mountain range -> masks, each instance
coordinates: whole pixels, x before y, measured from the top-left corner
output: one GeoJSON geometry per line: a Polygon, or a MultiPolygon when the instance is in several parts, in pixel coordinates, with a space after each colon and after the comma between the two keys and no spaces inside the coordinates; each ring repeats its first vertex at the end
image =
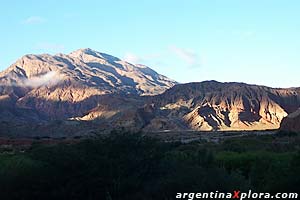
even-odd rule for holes
{"type": "Polygon", "coordinates": [[[91,49],[80,49],[68,54],[51,55],[47,54],[37,55],[25,55],[5,70],[0,73],[0,135],[8,134],[9,130],[24,124],[48,124],[56,120],[72,123],[92,122],[94,127],[110,130],[117,128],[124,128],[148,131],[175,130],[197,130],[202,131],[225,130],[255,130],[278,129],[282,121],[287,115],[296,111],[300,106],[300,88],[273,88],[242,83],[222,83],[215,81],[208,81],[193,83],[180,84],[158,73],[144,65],[132,64],[110,55],[98,52],[91,49]]]}
{"type": "Polygon", "coordinates": [[[47,54],[39,55],[28,55],[24,56],[18,60],[7,69],[0,73],[0,99],[14,108],[27,109],[37,111],[47,119],[64,118],[71,116],[79,115],[94,107],[95,97],[109,94],[130,95],[138,96],[159,94],[176,84],[176,82],[168,78],[157,73],[153,70],[143,65],[134,65],[112,56],[94,51],[90,49],[80,49],[67,55],[61,54],[53,56],[47,54]]]}

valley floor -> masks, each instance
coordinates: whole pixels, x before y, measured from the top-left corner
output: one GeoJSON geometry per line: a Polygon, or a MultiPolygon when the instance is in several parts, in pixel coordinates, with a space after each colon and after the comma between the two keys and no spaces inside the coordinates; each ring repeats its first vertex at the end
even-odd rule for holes
{"type": "Polygon", "coordinates": [[[146,132],[144,135],[160,139],[166,142],[177,142],[188,143],[196,141],[200,141],[203,140],[209,142],[216,142],[218,143],[222,141],[227,139],[243,137],[248,136],[255,136],[272,135],[276,134],[279,130],[275,130],[253,131],[203,131],[185,130],[177,131],[167,130],[163,130],[165,131],[146,132]]]}
{"type": "MultiPolygon", "coordinates": [[[[164,142],[174,142],[189,143],[197,141],[202,141],[219,143],[223,141],[228,139],[244,137],[249,136],[254,136],[273,135],[279,132],[276,130],[254,131],[205,131],[183,130],[179,131],[167,130],[162,130],[164,131],[144,132],[139,133],[144,136],[157,139],[164,142]]],[[[88,136],[78,136],[78,135],[66,137],[53,137],[45,136],[41,137],[37,136],[33,137],[27,137],[23,136],[19,137],[12,137],[4,136],[0,137],[0,150],[7,149],[29,149],[32,145],[37,143],[46,145],[53,144],[58,144],[62,143],[69,144],[77,143],[84,139],[91,138],[104,137],[110,134],[105,132],[106,133],[101,133],[96,136],[86,135],[88,136]]]]}
{"type": "Polygon", "coordinates": [[[75,138],[69,140],[65,138],[58,139],[42,138],[31,140],[27,139],[19,140],[6,140],[9,144],[5,144],[4,139],[0,140],[2,145],[0,157],[0,199],[86,199],[159,200],[175,199],[176,193],[191,192],[230,192],[234,190],[275,193],[280,192],[299,192],[300,178],[300,134],[268,131],[264,132],[216,132],[212,133],[196,132],[173,133],[168,131],[157,133],[131,133],[114,131],[107,137],[100,137],[91,139],[75,138]],[[160,135],[169,136],[162,139],[160,135]],[[217,142],[213,138],[220,138],[217,142]],[[192,136],[199,137],[194,140],[192,136]],[[183,135],[189,137],[184,139],[183,135]],[[172,134],[177,136],[172,138],[172,134]]]}

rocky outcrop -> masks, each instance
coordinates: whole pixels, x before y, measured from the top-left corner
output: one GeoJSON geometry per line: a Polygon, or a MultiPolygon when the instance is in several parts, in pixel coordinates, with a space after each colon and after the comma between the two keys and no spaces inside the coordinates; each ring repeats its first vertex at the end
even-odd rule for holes
{"type": "Polygon", "coordinates": [[[17,88],[23,88],[23,94],[33,89],[39,91],[33,91],[32,93],[50,92],[52,94],[51,88],[55,85],[55,89],[62,87],[67,88],[65,93],[62,91],[55,91],[51,98],[55,98],[58,94],[62,100],[68,100],[79,101],[90,96],[89,91],[91,94],[98,93],[96,94],[119,93],[141,95],[156,95],[161,93],[173,86],[176,82],[171,80],[164,76],[159,74],[145,65],[134,65],[109,55],[88,49],[80,49],[67,55],[63,54],[58,54],[53,56],[48,54],[36,55],[28,55],[24,56],[4,71],[0,73],[0,94],[7,93],[12,91],[17,88]],[[87,90],[84,95],[75,93],[80,89],[87,90]],[[71,90],[74,86],[77,90],[71,90]],[[46,86],[47,91],[44,91],[46,86]]]}
{"type": "Polygon", "coordinates": [[[214,81],[206,81],[199,83],[192,83],[177,85],[160,95],[154,97],[150,100],[164,112],[164,121],[177,121],[181,124],[186,124],[190,129],[207,131],[216,130],[253,130],[278,129],[283,118],[300,106],[300,92],[299,88],[281,89],[270,88],[264,86],[250,85],[242,83],[222,83],[214,81]]]}
{"type": "Polygon", "coordinates": [[[280,130],[290,132],[300,132],[300,107],[298,110],[290,114],[282,120],[280,128],[280,130]]]}
{"type": "Polygon", "coordinates": [[[80,49],[67,55],[63,54],[58,54],[53,56],[48,54],[36,55],[25,55],[7,69],[0,73],[0,105],[4,106],[8,104],[20,109],[32,109],[46,116],[50,119],[63,119],[81,116],[101,103],[101,96],[111,94],[140,96],[151,95],[156,95],[161,93],[172,86],[177,83],[171,80],[166,77],[143,65],[134,65],[107,54],[102,53],[88,49],[80,49]]]}
{"type": "Polygon", "coordinates": [[[58,54],[54,56],[46,54],[40,55],[28,55],[24,56],[0,74],[0,122],[4,122],[5,127],[10,127],[12,121],[20,125],[24,121],[37,123],[53,120],[66,120],[86,122],[94,124],[98,128],[105,130],[124,127],[129,129],[150,131],[165,130],[185,130],[189,129],[205,131],[220,130],[253,130],[278,129],[282,121],[282,128],[290,126],[295,130],[299,127],[295,121],[293,125],[284,125],[290,124],[289,120],[299,119],[295,117],[285,117],[300,108],[300,88],[290,88],[284,89],[238,83],[222,83],[215,81],[207,81],[196,83],[179,84],[143,65],[134,65],[121,60],[115,57],[88,49],[81,49],[68,54],[58,54]]]}

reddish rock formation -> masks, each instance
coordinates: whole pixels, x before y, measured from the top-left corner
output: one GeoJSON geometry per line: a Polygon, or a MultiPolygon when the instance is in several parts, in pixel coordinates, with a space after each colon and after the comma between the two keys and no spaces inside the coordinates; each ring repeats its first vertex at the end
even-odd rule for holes
{"type": "Polygon", "coordinates": [[[282,120],[280,128],[280,130],[284,131],[293,132],[300,132],[300,109],[298,109],[298,110],[290,114],[282,120]]]}
{"type": "MultiPolygon", "coordinates": [[[[160,75],[146,66],[130,64],[115,57],[88,49],[81,49],[67,55],[59,54],[52,56],[47,54],[39,55],[30,55],[24,56],[6,70],[0,73],[0,122],[4,121],[8,128],[10,122],[22,123],[22,121],[32,121],[36,122],[61,119],[65,120],[69,119],[79,121],[94,121],[98,127],[105,129],[125,127],[130,129],[151,131],[160,130],[184,130],[188,129],[199,130],[252,130],[275,129],[279,128],[282,119],[300,107],[300,88],[290,88],[284,89],[238,83],[222,83],[215,81],[207,81],[196,83],[178,84],[164,76],[160,75]]],[[[283,128],[286,122],[291,117],[287,117],[283,122],[283,128]]],[[[296,122],[292,126],[296,130],[298,126],[296,122]]]]}
{"type": "MultiPolygon", "coordinates": [[[[177,85],[160,95],[153,97],[152,100],[160,109],[164,111],[164,121],[178,121],[178,124],[186,124],[190,129],[199,130],[254,130],[275,129],[279,128],[281,120],[300,106],[300,88],[278,89],[241,83],[222,83],[214,81],[206,81],[199,83],[192,83],[177,85]]],[[[160,120],[163,116],[159,116],[160,120]]]]}
{"type": "Polygon", "coordinates": [[[81,116],[101,103],[101,96],[109,94],[130,95],[137,96],[154,95],[162,93],[167,89],[173,86],[176,82],[171,80],[166,77],[143,65],[135,65],[121,60],[115,57],[88,49],[80,49],[67,55],[63,54],[51,55],[46,54],[38,55],[28,55],[24,56],[4,71],[0,73],[0,106],[14,105],[14,108],[23,109],[32,109],[43,115],[51,119],[62,119],[81,116]]]}

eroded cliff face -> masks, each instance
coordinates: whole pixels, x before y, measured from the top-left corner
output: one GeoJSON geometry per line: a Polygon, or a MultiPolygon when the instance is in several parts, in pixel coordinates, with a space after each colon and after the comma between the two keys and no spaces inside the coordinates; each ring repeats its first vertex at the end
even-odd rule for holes
{"type": "Polygon", "coordinates": [[[287,114],[279,105],[273,102],[271,103],[266,103],[262,102],[259,109],[255,109],[254,107],[246,108],[243,104],[239,105],[227,105],[225,106],[213,105],[206,103],[196,108],[188,114],[184,116],[185,121],[194,129],[199,130],[224,130],[228,129],[233,130],[255,130],[274,129],[278,128],[283,117],[285,117],[287,114]]]}
{"type": "Polygon", "coordinates": [[[153,98],[152,101],[164,111],[164,120],[169,119],[174,121],[176,119],[181,123],[185,124],[190,128],[196,130],[203,130],[207,131],[214,130],[254,130],[275,129],[279,128],[281,121],[285,117],[292,111],[298,108],[300,104],[300,94],[299,89],[295,88],[287,89],[277,89],[261,86],[253,85],[249,85],[242,83],[221,83],[214,81],[207,81],[200,83],[192,83],[175,86],[164,93],[153,98]]]}
{"type": "Polygon", "coordinates": [[[291,132],[300,132],[300,107],[298,110],[290,114],[282,120],[280,128],[280,130],[291,132]]]}
{"type": "Polygon", "coordinates": [[[0,121],[32,121],[36,122],[58,119],[80,121],[93,121],[105,129],[111,129],[123,127],[135,130],[155,131],[160,130],[185,130],[189,129],[210,131],[215,130],[252,130],[275,129],[279,128],[282,119],[300,107],[300,88],[279,89],[241,83],[222,83],[215,81],[207,81],[196,83],[179,84],[143,65],[134,65],[121,60],[115,57],[88,49],[80,49],[67,55],[59,54],[52,56],[47,54],[39,55],[30,55],[24,56],[6,70],[0,73],[0,121]]]}

